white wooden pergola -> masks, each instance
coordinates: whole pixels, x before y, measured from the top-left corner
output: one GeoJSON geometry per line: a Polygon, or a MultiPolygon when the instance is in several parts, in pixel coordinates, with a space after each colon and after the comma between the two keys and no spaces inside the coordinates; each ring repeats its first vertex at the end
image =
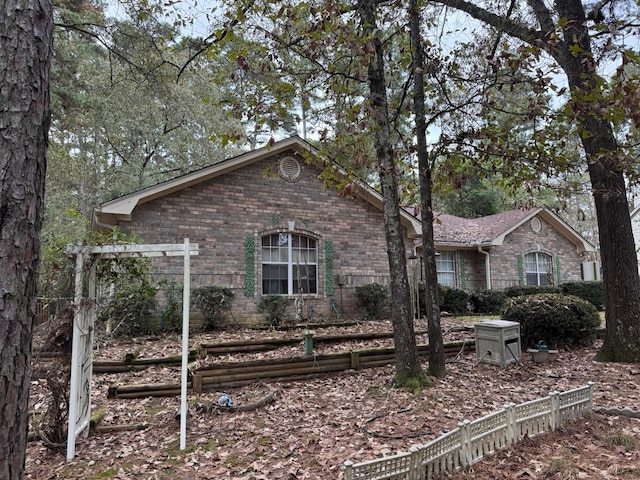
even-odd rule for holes
{"type": "Polygon", "coordinates": [[[186,237],[183,244],[131,244],[92,246],[75,245],[67,248],[67,254],[75,256],[75,286],[74,301],[75,305],[73,333],[70,389],[68,419],[67,460],[72,460],[75,455],[75,443],[77,436],[84,431],[87,435],[91,412],[91,386],[93,362],[93,335],[96,312],[96,284],[95,280],[96,270],[96,261],[100,258],[177,256],[184,256],[184,271],[182,343],[180,448],[184,450],[186,446],[187,390],[187,372],[189,344],[190,262],[190,255],[198,255],[198,244],[191,244],[186,237]],[[87,258],[91,263],[88,282],[88,291],[85,296],[83,271],[87,258]]]}

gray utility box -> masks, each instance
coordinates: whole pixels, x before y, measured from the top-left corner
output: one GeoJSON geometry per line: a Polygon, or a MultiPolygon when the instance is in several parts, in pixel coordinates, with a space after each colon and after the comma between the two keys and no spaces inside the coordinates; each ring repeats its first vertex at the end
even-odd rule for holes
{"type": "Polygon", "coordinates": [[[503,367],[512,363],[518,363],[521,357],[520,338],[520,324],[517,322],[513,322],[501,320],[483,320],[474,324],[475,338],[475,348],[477,361],[486,363],[499,365],[503,367]]]}

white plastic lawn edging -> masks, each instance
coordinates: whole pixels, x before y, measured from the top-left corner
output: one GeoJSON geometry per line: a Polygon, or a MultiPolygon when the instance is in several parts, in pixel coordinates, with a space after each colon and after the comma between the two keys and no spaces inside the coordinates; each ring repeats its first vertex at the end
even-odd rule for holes
{"type": "Polygon", "coordinates": [[[491,452],[522,440],[525,436],[532,437],[548,431],[554,431],[567,421],[576,419],[592,412],[593,382],[586,385],[566,392],[551,392],[547,397],[519,404],[509,404],[500,410],[473,421],[465,420],[459,423],[457,428],[426,444],[415,445],[407,452],[402,452],[395,455],[356,464],[346,460],[343,465],[346,480],[428,480],[444,473],[472,465],[491,452]]]}

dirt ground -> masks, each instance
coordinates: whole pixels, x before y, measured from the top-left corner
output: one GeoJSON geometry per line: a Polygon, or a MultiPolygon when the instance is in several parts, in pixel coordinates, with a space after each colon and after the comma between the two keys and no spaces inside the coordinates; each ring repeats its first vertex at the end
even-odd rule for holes
{"type": "MultiPolygon", "coordinates": [[[[594,382],[594,407],[640,410],[640,365],[594,363],[598,343],[592,347],[559,352],[554,362],[537,364],[524,352],[520,363],[502,367],[477,362],[475,354],[466,353],[448,363],[446,376],[418,393],[390,388],[388,384],[393,375],[393,366],[331,374],[301,381],[276,382],[189,396],[186,449],[179,449],[179,398],[107,399],[108,388],[115,384],[179,382],[180,367],[155,367],[136,372],[94,375],[92,387],[92,411],[103,414],[98,428],[77,440],[75,459],[67,463],[65,447],[51,448],[39,440],[29,442],[25,478],[42,480],[65,479],[226,479],[249,480],[342,479],[344,461],[360,462],[408,450],[414,444],[425,443],[450,430],[464,419],[473,420],[496,410],[510,402],[519,403],[594,382]],[[276,396],[265,406],[248,411],[225,411],[214,407],[222,392],[230,395],[236,406],[250,405],[274,390],[276,396]],[[145,428],[120,431],[115,428],[145,428]]],[[[621,415],[596,415],[499,451],[465,471],[448,474],[446,478],[469,479],[640,479],[640,419],[621,415]]],[[[97,339],[96,359],[121,359],[131,351],[144,358],[180,354],[181,337],[175,335],[158,338],[134,339],[116,342],[97,339]]],[[[195,349],[200,343],[301,334],[297,332],[232,330],[191,336],[190,346],[195,349]]],[[[292,357],[304,354],[303,344],[268,352],[223,357],[215,360],[245,360],[262,356],[292,357]]],[[[391,331],[390,322],[361,322],[349,327],[327,329],[316,333],[391,331]]],[[[392,345],[389,339],[317,347],[317,353],[392,345]]],[[[470,324],[454,319],[443,319],[445,342],[473,337],[473,332],[455,331],[454,327],[470,324]]],[[[33,379],[31,410],[40,411],[48,400],[41,380],[33,379]]],[[[426,343],[426,336],[420,335],[417,343],[426,343]]],[[[418,322],[416,329],[427,328],[418,322]]]]}

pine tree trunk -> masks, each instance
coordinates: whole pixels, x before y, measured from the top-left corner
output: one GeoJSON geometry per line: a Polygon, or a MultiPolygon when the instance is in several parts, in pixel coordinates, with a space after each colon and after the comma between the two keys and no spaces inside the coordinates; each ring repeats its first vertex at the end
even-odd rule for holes
{"type": "Polygon", "coordinates": [[[372,114],[376,123],[375,142],[380,181],[382,189],[384,218],[391,280],[391,311],[394,335],[394,344],[396,352],[396,368],[395,383],[400,386],[415,384],[420,386],[427,381],[419,360],[412,315],[410,290],[407,272],[406,254],[400,217],[396,166],[391,139],[384,71],[383,47],[379,38],[375,33],[375,0],[363,0],[357,4],[362,23],[364,36],[369,38],[367,52],[370,58],[368,66],[369,94],[372,114]]]}
{"type": "Polygon", "coordinates": [[[47,137],[49,121],[49,73],[51,54],[53,21],[52,4],[49,0],[4,0],[0,20],[0,110],[0,270],[0,480],[14,480],[23,478],[28,426],[28,397],[29,393],[32,325],[35,314],[36,283],[40,257],[40,232],[42,224],[47,137]]]}

